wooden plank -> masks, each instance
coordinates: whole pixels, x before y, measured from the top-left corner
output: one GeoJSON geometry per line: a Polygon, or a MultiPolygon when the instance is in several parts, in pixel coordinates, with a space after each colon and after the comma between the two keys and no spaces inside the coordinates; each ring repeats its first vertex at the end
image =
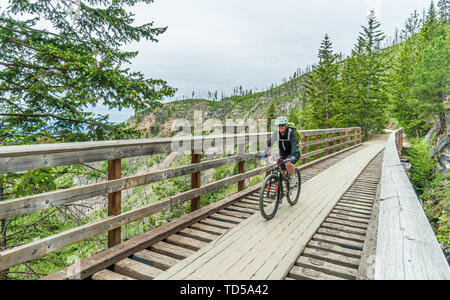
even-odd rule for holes
{"type": "Polygon", "coordinates": [[[342,266],[311,258],[300,257],[296,264],[301,267],[304,267],[323,272],[327,274],[344,278],[349,279],[356,279],[357,271],[355,269],[342,266]]]}
{"type": "Polygon", "coordinates": [[[335,264],[355,269],[358,269],[359,265],[360,259],[350,257],[343,255],[330,252],[318,249],[312,248],[308,248],[308,247],[303,251],[302,256],[321,260],[335,264]]]}
{"type": "Polygon", "coordinates": [[[192,225],[191,224],[191,228],[201,231],[217,235],[220,235],[226,232],[227,230],[228,229],[224,229],[213,226],[211,226],[199,223],[197,223],[192,225]]]}
{"type": "Polygon", "coordinates": [[[345,196],[345,194],[342,198],[342,200],[346,200],[353,201],[361,203],[368,205],[372,205],[373,203],[373,201],[360,199],[356,197],[352,196],[353,197],[345,196]]]}
{"type": "MultiPolygon", "coordinates": [[[[122,211],[121,206],[121,191],[108,194],[108,216],[116,216],[120,215],[122,211]]],[[[108,161],[108,180],[113,180],[121,178],[121,159],[112,160],[108,161]]],[[[121,241],[121,227],[119,227],[108,231],[108,249],[120,243],[121,241]]]]}
{"type": "Polygon", "coordinates": [[[236,225],[227,222],[215,220],[213,219],[208,218],[201,221],[200,220],[200,224],[204,224],[207,225],[212,226],[223,229],[230,229],[234,227],[236,225]]]}
{"type": "Polygon", "coordinates": [[[240,201],[233,204],[233,205],[237,207],[249,209],[254,211],[258,211],[259,210],[259,206],[258,206],[254,204],[247,203],[245,202],[240,201]]]}
{"type": "Polygon", "coordinates": [[[239,218],[241,219],[245,219],[250,215],[247,213],[243,213],[231,210],[225,209],[222,210],[218,212],[223,215],[239,218]]]}
{"type": "Polygon", "coordinates": [[[163,254],[152,251],[147,250],[143,250],[138,252],[132,256],[133,259],[144,262],[149,263],[154,267],[162,270],[166,270],[173,266],[177,264],[180,260],[163,254]]]}
{"type": "Polygon", "coordinates": [[[366,230],[368,226],[366,222],[366,224],[355,222],[329,217],[325,219],[325,222],[347,226],[354,228],[363,229],[361,230],[366,230]]]}
{"type": "Polygon", "coordinates": [[[366,221],[367,223],[370,218],[370,215],[366,215],[358,213],[353,213],[346,210],[336,208],[332,210],[333,214],[338,214],[342,216],[348,216],[356,218],[361,220],[362,221],[366,221]]]}
{"type": "Polygon", "coordinates": [[[250,215],[256,212],[254,211],[256,210],[252,209],[244,208],[233,205],[230,205],[230,206],[226,208],[228,210],[240,212],[245,213],[250,215]]]}
{"type": "Polygon", "coordinates": [[[257,157],[257,153],[244,154],[246,155],[235,156],[207,161],[201,163],[166,169],[129,177],[92,184],[73,188],[34,195],[0,202],[0,219],[5,218],[9,218],[31,212],[71,203],[81,200],[116,192],[159,181],[177,177],[201,171],[236,162],[236,161],[245,160],[257,157]]]}
{"type": "Polygon", "coordinates": [[[200,241],[196,239],[191,238],[179,235],[180,234],[174,234],[166,238],[166,242],[174,244],[192,250],[196,251],[207,245],[207,243],[205,242],[200,241]]]}
{"type": "Polygon", "coordinates": [[[361,251],[363,246],[363,243],[352,241],[346,239],[325,235],[320,234],[316,234],[313,236],[313,240],[317,241],[321,241],[338,245],[342,247],[346,247],[352,249],[361,251]]]}
{"type": "Polygon", "coordinates": [[[127,258],[119,262],[114,265],[114,272],[123,275],[127,276],[134,279],[141,280],[151,280],[163,272],[163,270],[150,266],[128,258],[127,258]]]}
{"type": "Polygon", "coordinates": [[[370,216],[371,212],[370,210],[364,209],[360,209],[356,208],[353,206],[341,204],[337,204],[339,205],[336,205],[336,209],[345,210],[347,211],[356,213],[368,216],[370,216]]]}
{"type": "Polygon", "coordinates": [[[307,246],[311,248],[322,250],[329,252],[347,256],[350,257],[358,259],[361,257],[362,251],[360,250],[351,249],[339,246],[339,245],[334,244],[323,241],[320,241],[310,240],[307,246]]]}
{"type": "Polygon", "coordinates": [[[289,276],[291,276],[296,279],[303,280],[344,280],[344,278],[330,275],[311,269],[303,267],[294,266],[290,271],[289,276]]]}
{"type": "MultiPolygon", "coordinates": [[[[340,135],[339,137],[334,137],[322,139],[319,139],[307,142],[303,142],[298,145],[301,146],[306,146],[304,147],[316,145],[325,144],[326,148],[329,147],[328,143],[341,139],[340,135]]],[[[342,136],[345,138],[349,138],[357,135],[355,134],[353,135],[348,135],[342,136]]],[[[328,134],[326,135],[328,136],[328,134]]]]}
{"type": "Polygon", "coordinates": [[[366,219],[358,218],[346,215],[334,213],[330,213],[329,216],[330,218],[353,222],[363,224],[361,225],[367,226],[368,222],[368,220],[366,219]]]}
{"type": "Polygon", "coordinates": [[[299,133],[301,137],[306,136],[313,136],[319,134],[329,134],[341,132],[347,130],[355,129],[359,129],[359,127],[352,127],[348,128],[338,128],[328,129],[310,130],[300,130],[299,133]]]}
{"type": "Polygon", "coordinates": [[[365,236],[366,230],[358,228],[348,226],[340,225],[342,224],[329,223],[325,221],[321,226],[323,227],[341,231],[350,233],[357,234],[363,236],[365,236]]]}
{"type": "Polygon", "coordinates": [[[175,258],[181,260],[195,253],[195,251],[179,246],[162,241],[151,246],[150,249],[151,250],[155,252],[175,258]]]}
{"type": "Polygon", "coordinates": [[[340,202],[340,203],[345,204],[357,205],[358,206],[362,208],[364,208],[363,207],[367,209],[372,210],[373,204],[366,203],[362,202],[354,201],[345,199],[341,199],[340,202]]]}
{"type": "Polygon", "coordinates": [[[219,220],[230,223],[234,224],[238,224],[244,220],[240,218],[237,218],[225,215],[218,213],[216,213],[210,216],[210,218],[217,220],[219,220]]]}
{"type": "Polygon", "coordinates": [[[329,228],[319,228],[317,232],[317,233],[325,235],[332,236],[345,239],[362,243],[364,243],[364,237],[359,234],[354,234],[335,229],[329,228]]]}
{"type": "Polygon", "coordinates": [[[96,273],[92,276],[92,280],[133,280],[133,278],[123,275],[113,272],[109,270],[105,269],[96,273]]]}
{"type": "Polygon", "coordinates": [[[181,231],[177,234],[199,240],[207,243],[212,241],[217,238],[217,235],[216,234],[212,234],[205,232],[197,230],[190,228],[186,228],[181,231]]]}

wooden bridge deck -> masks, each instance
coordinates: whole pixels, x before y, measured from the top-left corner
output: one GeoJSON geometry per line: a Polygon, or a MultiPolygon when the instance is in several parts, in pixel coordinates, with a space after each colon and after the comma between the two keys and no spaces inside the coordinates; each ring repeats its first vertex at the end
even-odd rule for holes
{"type": "Polygon", "coordinates": [[[294,264],[298,256],[317,229],[338,201],[373,158],[384,149],[386,140],[382,138],[367,143],[367,146],[345,158],[305,183],[302,187],[300,199],[297,205],[291,207],[284,201],[275,218],[267,222],[258,214],[253,215],[192,255],[168,269],[154,279],[284,279],[294,264]]]}

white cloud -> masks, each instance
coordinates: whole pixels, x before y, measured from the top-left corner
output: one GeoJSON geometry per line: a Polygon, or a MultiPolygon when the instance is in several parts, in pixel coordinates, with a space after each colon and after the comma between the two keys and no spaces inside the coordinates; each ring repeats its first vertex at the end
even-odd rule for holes
{"type": "Polygon", "coordinates": [[[383,29],[387,35],[392,35],[396,26],[401,28],[408,17],[416,9],[420,11],[430,2],[421,0],[338,0],[306,1],[302,0],[155,0],[155,3],[149,5],[139,4],[131,9],[136,15],[136,23],[140,24],[154,21],[155,26],[168,26],[168,31],[159,37],[159,43],[141,42],[124,48],[140,51],[132,66],[133,69],[141,71],[148,77],[165,79],[174,87],[179,89],[178,95],[190,95],[193,91],[224,91],[230,94],[234,86],[241,85],[245,88],[255,88],[264,89],[272,83],[279,83],[283,77],[289,77],[296,69],[316,62],[318,49],[325,33],[329,34],[335,51],[350,54],[362,25],[366,25],[368,12],[371,7],[376,10],[383,29]]]}

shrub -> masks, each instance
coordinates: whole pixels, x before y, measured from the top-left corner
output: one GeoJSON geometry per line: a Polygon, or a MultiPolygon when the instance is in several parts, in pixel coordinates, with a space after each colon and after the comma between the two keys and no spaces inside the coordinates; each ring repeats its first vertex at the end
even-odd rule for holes
{"type": "Polygon", "coordinates": [[[419,193],[422,193],[428,184],[432,179],[432,172],[434,163],[431,155],[431,145],[427,141],[420,139],[416,139],[411,141],[412,146],[409,152],[411,167],[410,171],[411,173],[411,180],[414,185],[419,193]]]}

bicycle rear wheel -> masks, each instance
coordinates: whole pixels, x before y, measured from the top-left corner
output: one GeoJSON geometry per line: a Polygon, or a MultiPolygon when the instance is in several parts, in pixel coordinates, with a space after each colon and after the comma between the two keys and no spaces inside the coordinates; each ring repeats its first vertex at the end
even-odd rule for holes
{"type": "Polygon", "coordinates": [[[281,194],[280,185],[278,181],[278,176],[274,174],[270,174],[272,175],[267,176],[263,182],[260,193],[259,204],[260,211],[263,217],[268,220],[272,219],[275,215],[278,209],[279,203],[279,198],[281,194]]]}
{"type": "Polygon", "coordinates": [[[295,168],[295,173],[293,177],[291,176],[290,180],[288,181],[288,185],[287,189],[288,189],[287,195],[287,199],[290,204],[291,205],[295,205],[297,202],[299,198],[301,189],[301,175],[299,170],[295,168]]]}

